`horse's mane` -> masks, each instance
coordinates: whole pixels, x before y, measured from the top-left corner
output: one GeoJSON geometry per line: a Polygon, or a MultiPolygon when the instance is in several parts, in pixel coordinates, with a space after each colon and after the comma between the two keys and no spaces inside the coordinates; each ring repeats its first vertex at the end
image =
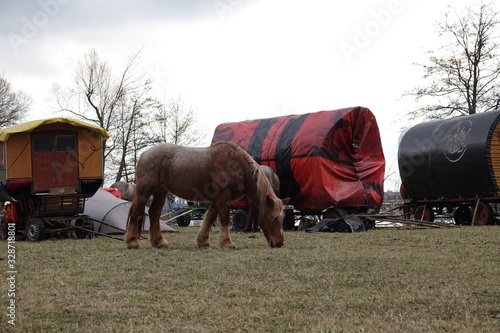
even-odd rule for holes
{"type": "Polygon", "coordinates": [[[236,144],[232,144],[233,147],[245,161],[248,168],[249,176],[251,177],[251,181],[255,182],[257,198],[259,199],[258,206],[261,207],[267,207],[267,199],[268,197],[273,200],[274,203],[272,212],[271,213],[273,217],[278,216],[281,212],[281,205],[278,203],[281,203],[280,199],[276,196],[272,187],[264,172],[260,167],[256,161],[244,150],[236,144]]]}

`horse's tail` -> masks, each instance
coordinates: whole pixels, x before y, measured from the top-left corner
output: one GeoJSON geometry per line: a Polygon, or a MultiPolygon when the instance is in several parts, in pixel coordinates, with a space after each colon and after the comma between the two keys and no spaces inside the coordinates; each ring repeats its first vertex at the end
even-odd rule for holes
{"type": "Polygon", "coordinates": [[[145,222],[145,214],[144,210],[140,216],[139,215],[137,226],[138,230],[137,230],[139,234],[143,231],[145,222]]]}
{"type": "MultiPolygon", "coordinates": [[[[139,235],[142,231],[144,227],[145,221],[145,212],[143,209],[138,215],[136,225],[138,234],[139,232],[139,235]]],[[[127,230],[131,219],[132,214],[133,215],[137,216],[136,212],[137,208],[134,202],[132,202],[132,204],[130,208],[127,220],[127,230]]]]}

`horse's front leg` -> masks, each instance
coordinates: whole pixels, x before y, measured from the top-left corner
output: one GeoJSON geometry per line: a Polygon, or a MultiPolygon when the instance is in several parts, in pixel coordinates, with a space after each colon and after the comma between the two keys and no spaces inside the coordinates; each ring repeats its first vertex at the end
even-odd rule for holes
{"type": "Polygon", "coordinates": [[[249,214],[248,219],[250,222],[251,231],[254,232],[258,232],[258,220],[259,212],[256,205],[252,202],[250,204],[249,210],[249,214]]]}
{"type": "Polygon", "coordinates": [[[153,199],[151,205],[149,209],[150,225],[150,242],[153,247],[160,248],[168,248],[168,243],[163,237],[161,233],[161,229],[159,223],[160,218],[162,209],[166,199],[168,192],[162,192],[158,192],[153,195],[153,199]]]}
{"type": "Polygon", "coordinates": [[[197,243],[198,247],[210,247],[209,239],[209,235],[212,226],[217,216],[217,210],[214,203],[211,203],[204,215],[203,221],[198,234],[197,239],[197,243]]]}
{"type": "Polygon", "coordinates": [[[229,229],[230,221],[229,204],[223,204],[218,207],[219,215],[219,248],[228,248],[233,249],[236,247],[230,238],[229,229]]]}

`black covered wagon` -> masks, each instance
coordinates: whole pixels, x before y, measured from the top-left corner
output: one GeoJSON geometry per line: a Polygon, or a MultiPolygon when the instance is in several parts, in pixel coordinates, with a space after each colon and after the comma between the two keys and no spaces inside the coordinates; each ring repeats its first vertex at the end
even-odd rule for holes
{"type": "Polygon", "coordinates": [[[400,142],[398,155],[399,169],[402,182],[401,193],[405,200],[404,209],[408,217],[412,216],[418,220],[433,221],[435,216],[452,217],[456,224],[493,224],[497,215],[496,206],[500,201],[499,191],[500,185],[500,111],[495,111],[430,122],[422,123],[411,128],[405,133],[400,142]]]}

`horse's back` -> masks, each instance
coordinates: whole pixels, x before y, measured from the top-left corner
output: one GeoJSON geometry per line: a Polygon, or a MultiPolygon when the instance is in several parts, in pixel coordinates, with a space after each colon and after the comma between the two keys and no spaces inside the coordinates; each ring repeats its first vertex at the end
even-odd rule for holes
{"type": "Polygon", "coordinates": [[[240,152],[235,144],[225,142],[221,142],[208,147],[187,147],[166,143],[154,146],[142,154],[138,164],[137,173],[137,181],[141,186],[154,188],[161,187],[185,199],[199,201],[206,201],[207,197],[204,193],[206,189],[215,184],[225,183],[226,179],[222,181],[218,179],[229,173],[236,178],[230,182],[243,182],[243,173],[231,169],[238,169],[240,165],[238,161],[240,152]]]}
{"type": "Polygon", "coordinates": [[[205,147],[190,147],[177,145],[169,143],[162,143],[151,148],[141,155],[140,162],[148,166],[154,167],[162,165],[164,167],[180,168],[183,167],[189,168],[190,164],[197,167],[202,164],[205,164],[215,158],[223,159],[229,157],[229,154],[236,152],[237,153],[241,153],[238,146],[230,142],[219,142],[211,146],[205,147]]]}

